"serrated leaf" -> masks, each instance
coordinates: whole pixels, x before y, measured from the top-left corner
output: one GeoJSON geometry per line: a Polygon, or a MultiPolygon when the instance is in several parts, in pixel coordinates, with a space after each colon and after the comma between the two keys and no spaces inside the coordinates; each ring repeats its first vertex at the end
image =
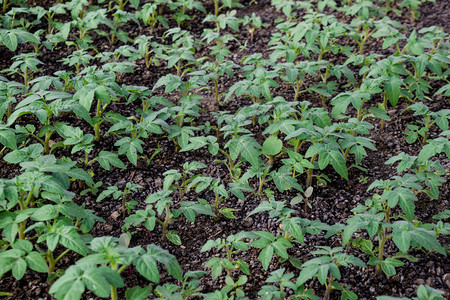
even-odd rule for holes
{"type": "Polygon", "coordinates": [[[272,246],[270,245],[268,245],[268,246],[262,249],[258,257],[258,258],[262,265],[265,270],[267,270],[273,257],[274,250],[272,246]]]}

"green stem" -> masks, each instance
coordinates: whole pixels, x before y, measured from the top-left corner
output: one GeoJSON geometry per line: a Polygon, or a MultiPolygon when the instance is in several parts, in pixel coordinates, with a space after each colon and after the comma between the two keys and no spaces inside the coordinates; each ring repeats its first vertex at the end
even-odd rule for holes
{"type": "Polygon", "coordinates": [[[177,71],[177,76],[181,78],[181,58],[177,63],[176,67],[177,71]]]}
{"type": "Polygon", "coordinates": [[[32,202],[34,198],[34,196],[32,192],[32,191],[34,187],[32,187],[32,188],[28,194],[26,200],[24,201],[26,202],[22,204],[24,205],[23,210],[24,210],[29,207],[30,202],[32,202]]]}
{"type": "Polygon", "coordinates": [[[297,80],[296,82],[296,86],[294,88],[295,93],[294,97],[294,101],[295,103],[298,99],[299,96],[300,84],[302,82],[297,80]]]}
{"type": "Polygon", "coordinates": [[[219,147],[219,151],[227,157],[229,165],[228,169],[229,169],[231,177],[234,178],[233,174],[234,168],[235,168],[234,163],[230,155],[221,149],[219,147]]]}
{"type": "Polygon", "coordinates": [[[344,155],[344,160],[347,161],[347,158],[349,153],[350,147],[346,148],[344,155]]]}
{"type": "MultiPolygon", "coordinates": [[[[381,261],[383,261],[384,253],[384,247],[388,237],[386,234],[386,230],[384,227],[382,231],[378,236],[379,242],[379,248],[378,259],[381,261]]],[[[388,205],[386,209],[385,214],[384,222],[388,223],[390,216],[390,206],[388,205]]],[[[381,263],[377,265],[376,270],[376,274],[379,275],[381,274],[381,263]]]]}
{"type": "Polygon", "coordinates": [[[216,213],[216,216],[217,220],[220,214],[219,207],[220,200],[220,197],[217,192],[216,194],[215,192],[215,199],[213,208],[215,215],[216,213]]]}
{"type": "Polygon", "coordinates": [[[214,0],[215,16],[217,17],[219,13],[219,0],[214,0]]]}
{"type": "Polygon", "coordinates": [[[54,261],[55,264],[71,250],[69,249],[67,249],[57,257],[54,261]]]}
{"type": "Polygon", "coordinates": [[[262,188],[265,182],[265,176],[261,177],[259,179],[259,187],[258,189],[257,194],[260,194],[262,190],[262,188]]]}
{"type": "Polygon", "coordinates": [[[430,116],[428,115],[426,116],[425,117],[425,129],[426,127],[427,131],[425,131],[423,139],[421,144],[422,144],[423,147],[426,143],[428,134],[428,131],[431,126],[430,121],[430,116]]]}
{"type": "Polygon", "coordinates": [[[49,249],[47,254],[48,264],[48,276],[51,276],[54,272],[55,267],[55,263],[56,263],[53,256],[53,252],[50,250],[49,249]]]}
{"type": "Polygon", "coordinates": [[[47,131],[45,135],[44,144],[44,152],[45,154],[49,154],[50,150],[50,148],[49,144],[52,133],[53,132],[47,131]]]}
{"type": "Polygon", "coordinates": [[[25,69],[23,77],[24,77],[24,85],[27,86],[28,86],[28,72],[27,70],[29,69],[25,69]]]}
{"type": "MultiPolygon", "coordinates": [[[[94,123],[95,140],[99,141],[100,139],[100,135],[99,130],[101,123],[101,121],[100,121],[95,124],[94,123]]],[[[98,98],[96,110],[96,116],[99,117],[100,117],[101,113],[101,102],[98,98]]]]}
{"type": "Polygon", "coordinates": [[[328,300],[330,296],[331,290],[332,292],[333,287],[331,283],[333,279],[333,275],[331,274],[329,278],[328,283],[326,285],[326,293],[323,299],[326,300],[328,300]]]}
{"type": "Polygon", "coordinates": [[[84,168],[85,172],[89,164],[88,154],[85,150],[84,154],[85,152],[85,159],[84,166],[83,170],[84,168]]]}
{"type": "Polygon", "coordinates": [[[162,225],[163,229],[163,234],[162,232],[163,238],[163,240],[166,240],[167,229],[169,221],[170,221],[171,217],[169,209],[169,205],[167,203],[165,206],[165,219],[162,225]]]}
{"type": "Polygon", "coordinates": [[[295,146],[295,149],[294,149],[296,153],[299,153],[301,147],[303,143],[303,141],[302,141],[299,139],[298,139],[295,146]]]}
{"type": "Polygon", "coordinates": [[[117,289],[117,288],[111,285],[110,288],[111,286],[111,300],[118,300],[117,289]]]}
{"type": "Polygon", "coordinates": [[[219,105],[220,101],[219,100],[219,93],[218,80],[216,79],[213,80],[214,84],[215,90],[214,96],[215,95],[216,104],[219,105]]]}
{"type": "MultiPolygon", "coordinates": [[[[383,99],[383,108],[386,112],[387,102],[387,96],[386,92],[382,93],[384,94],[383,99]]],[[[384,130],[385,128],[385,121],[383,118],[381,121],[381,130],[384,130]]]]}
{"type": "MultiPolygon", "coordinates": [[[[312,183],[313,174],[313,170],[311,167],[309,170],[308,168],[307,175],[307,181],[306,188],[308,188],[310,187],[312,183]]],[[[310,161],[311,165],[312,163],[313,165],[316,158],[317,154],[314,154],[311,159],[310,161]]]]}
{"type": "Polygon", "coordinates": [[[126,197],[128,193],[127,187],[126,189],[125,187],[124,193],[122,197],[122,215],[125,216],[126,214],[126,197]]]}
{"type": "Polygon", "coordinates": [[[359,45],[360,46],[359,49],[359,54],[362,55],[363,55],[363,49],[366,42],[370,36],[371,35],[370,33],[370,29],[368,26],[365,31],[365,34],[363,39],[359,45]]]}

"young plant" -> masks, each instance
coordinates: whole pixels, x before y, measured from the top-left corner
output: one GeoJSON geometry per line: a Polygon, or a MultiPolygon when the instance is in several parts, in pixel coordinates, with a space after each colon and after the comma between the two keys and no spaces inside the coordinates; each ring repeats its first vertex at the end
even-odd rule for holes
{"type": "Polygon", "coordinates": [[[109,29],[108,32],[101,30],[96,30],[97,33],[101,35],[106,37],[111,44],[115,44],[118,40],[126,44],[129,40],[128,33],[121,29],[119,27],[126,25],[128,22],[133,21],[137,24],[139,24],[138,20],[134,13],[127,12],[119,9],[114,12],[112,21],[108,19],[104,19],[103,22],[109,29]]]}
{"type": "Polygon", "coordinates": [[[239,258],[237,259],[233,257],[241,251],[248,251],[249,249],[248,244],[241,240],[253,237],[252,233],[245,232],[241,232],[235,235],[230,235],[225,239],[219,238],[215,240],[209,240],[203,246],[200,251],[201,253],[209,251],[214,248],[218,251],[225,251],[226,255],[226,258],[213,257],[206,262],[205,267],[211,267],[211,273],[213,280],[219,277],[225,268],[228,277],[232,278],[232,271],[238,269],[246,275],[250,275],[250,271],[249,266],[246,262],[239,258]]]}
{"type": "Polygon", "coordinates": [[[62,63],[69,66],[74,66],[75,64],[76,70],[76,75],[80,75],[79,74],[81,70],[80,68],[81,66],[86,67],[94,57],[87,52],[86,50],[82,49],[80,50],[75,51],[67,57],[62,59],[62,63]]]}
{"type": "Polygon", "coordinates": [[[176,74],[179,78],[183,76],[186,70],[183,70],[188,66],[198,64],[197,60],[194,55],[196,43],[194,39],[188,31],[177,28],[173,28],[165,31],[164,38],[172,35],[172,42],[170,46],[161,46],[157,54],[157,58],[167,61],[167,68],[171,68],[175,67],[177,72],[176,74]]]}
{"type": "Polygon", "coordinates": [[[23,94],[24,85],[20,83],[13,81],[8,81],[5,77],[0,77],[0,119],[1,121],[5,115],[8,119],[12,113],[12,104],[17,102],[16,96],[23,94]]]}
{"type": "Polygon", "coordinates": [[[245,16],[242,23],[243,26],[250,24],[250,29],[249,27],[248,31],[250,34],[250,41],[253,42],[254,38],[254,34],[256,30],[256,29],[260,29],[264,26],[267,26],[268,24],[262,22],[260,16],[256,16],[255,13],[251,13],[253,14],[249,17],[250,16],[245,16]]]}
{"type": "Polygon", "coordinates": [[[105,72],[89,68],[85,68],[73,81],[73,86],[76,92],[73,96],[74,99],[78,100],[85,110],[90,111],[93,104],[96,98],[97,100],[95,111],[95,115],[90,124],[92,125],[94,130],[95,140],[99,141],[101,137],[100,132],[100,125],[105,121],[103,114],[107,107],[111,102],[112,100],[117,98],[117,94],[116,90],[121,90],[115,82],[114,76],[105,72]]]}
{"type": "Polygon", "coordinates": [[[43,62],[36,58],[36,53],[24,53],[17,55],[12,58],[14,61],[9,68],[0,71],[9,75],[18,73],[23,77],[25,86],[28,86],[33,74],[41,71],[37,66],[43,64],[43,62]]]}
{"type": "Polygon", "coordinates": [[[442,109],[436,112],[430,111],[429,107],[422,102],[417,102],[405,109],[414,111],[414,116],[421,116],[423,120],[418,120],[418,122],[422,127],[415,125],[407,124],[408,131],[402,132],[407,135],[406,141],[410,144],[412,144],[418,140],[422,147],[426,144],[429,130],[432,126],[436,124],[442,131],[448,130],[448,125],[450,118],[450,109],[442,109]],[[420,135],[423,139],[418,139],[420,135]]]}
{"type": "Polygon", "coordinates": [[[151,55],[154,54],[158,51],[160,45],[155,42],[150,42],[150,41],[153,37],[151,36],[141,35],[134,40],[134,44],[138,46],[138,51],[141,57],[145,58],[145,64],[148,69],[153,63],[156,67],[160,65],[159,61],[155,55],[151,55]]]}
{"type": "Polygon", "coordinates": [[[218,16],[210,14],[206,16],[203,22],[214,22],[216,25],[216,33],[220,33],[221,29],[225,29],[227,26],[232,29],[238,32],[239,32],[239,27],[240,19],[239,19],[235,17],[236,13],[236,10],[232,10],[222,14],[218,15],[218,16]]]}
{"type": "Polygon", "coordinates": [[[154,30],[155,29],[159,21],[164,27],[168,28],[167,19],[159,13],[160,9],[163,4],[167,2],[166,0],[157,0],[150,3],[145,3],[140,10],[136,12],[137,18],[142,20],[144,24],[148,25],[150,28],[150,34],[152,35],[154,30]]]}
{"type": "Polygon", "coordinates": [[[163,173],[165,177],[163,188],[165,190],[175,189],[179,190],[179,198],[182,199],[188,189],[190,184],[195,178],[203,175],[199,174],[199,175],[192,176],[194,171],[197,171],[208,167],[205,164],[194,161],[192,162],[187,162],[183,165],[183,169],[182,174],[176,170],[170,170],[163,173]],[[174,186],[174,183],[180,180],[181,179],[179,186],[174,186]],[[186,176],[190,176],[189,178],[186,176]]]}
{"type": "Polygon", "coordinates": [[[330,294],[332,290],[337,288],[343,290],[342,286],[335,280],[338,280],[342,277],[339,269],[340,265],[345,267],[352,265],[365,268],[366,264],[361,260],[355,256],[342,253],[343,247],[338,247],[332,248],[324,246],[318,246],[319,250],[313,251],[310,254],[319,255],[321,256],[310,260],[309,260],[302,264],[302,269],[296,283],[298,285],[302,284],[314,277],[317,276],[320,283],[325,286],[326,289],[325,294],[323,299],[326,300],[330,299],[330,294]]]}
{"type": "Polygon", "coordinates": [[[127,212],[129,214],[132,208],[133,208],[138,204],[136,200],[127,201],[127,195],[131,193],[132,192],[137,192],[137,190],[143,188],[143,187],[137,184],[134,184],[130,182],[127,182],[125,187],[123,191],[121,190],[116,186],[111,186],[106,189],[99,194],[96,201],[99,202],[103,200],[109,196],[112,195],[114,199],[118,199],[121,198],[122,200],[122,208],[121,206],[123,216],[126,216],[127,212]]]}
{"type": "Polygon", "coordinates": [[[156,287],[154,291],[156,295],[161,297],[164,299],[190,299],[201,295],[199,291],[201,283],[199,279],[207,273],[203,271],[188,271],[183,275],[183,279],[181,283],[181,286],[173,284],[167,283],[162,286],[156,287]]]}
{"type": "Polygon", "coordinates": [[[58,127],[64,124],[60,122],[52,124],[51,117],[55,115],[56,116],[63,112],[73,112],[78,116],[82,118],[90,124],[92,123],[88,113],[76,100],[71,100],[71,94],[62,92],[48,91],[40,91],[29,95],[17,105],[15,110],[8,119],[7,125],[11,125],[21,116],[27,114],[34,114],[44,126],[40,130],[39,135],[34,134],[36,128],[32,125],[25,127],[26,131],[40,142],[44,147],[44,154],[50,154],[50,141],[51,137],[58,127]]]}
{"type": "Polygon", "coordinates": [[[118,168],[125,169],[125,166],[122,161],[118,158],[116,154],[108,151],[100,151],[97,156],[90,160],[89,159],[89,155],[94,147],[93,143],[94,136],[90,134],[84,134],[82,130],[77,127],[73,127],[65,125],[60,125],[62,126],[58,126],[57,130],[60,136],[64,138],[63,145],[66,146],[73,146],[71,150],[72,154],[80,151],[84,151],[84,160],[81,160],[83,164],[83,169],[86,171],[88,167],[92,164],[97,161],[104,169],[108,171],[112,165],[118,168]]]}
{"type": "Polygon", "coordinates": [[[181,24],[186,21],[191,20],[191,15],[187,14],[187,10],[191,10],[195,9],[200,11],[201,12],[206,13],[206,11],[204,7],[200,1],[192,0],[179,0],[175,1],[171,1],[167,4],[171,10],[179,10],[173,14],[173,16],[177,23],[177,27],[181,27],[181,24]]]}
{"type": "Polygon", "coordinates": [[[416,197],[410,188],[421,189],[421,186],[416,183],[399,178],[396,180],[377,180],[369,186],[368,190],[375,188],[381,189],[384,192],[380,195],[375,193],[372,198],[367,200],[365,205],[361,205],[353,209],[356,215],[348,220],[342,236],[343,245],[347,245],[353,233],[359,229],[366,229],[371,239],[377,234],[379,246],[374,249],[372,241],[360,238],[356,239],[353,244],[364,252],[372,256],[367,264],[376,266],[377,274],[381,274],[381,270],[390,277],[396,274],[395,268],[405,264],[397,258],[416,259],[406,254],[411,246],[416,247],[422,247],[428,250],[434,250],[445,255],[445,251],[437,240],[434,232],[426,229],[426,226],[417,221],[413,221],[416,197]],[[385,246],[387,241],[392,238],[400,252],[393,256],[385,258],[385,246]],[[398,216],[392,215],[392,211],[398,204],[404,213],[398,216]],[[405,221],[396,221],[391,224],[391,220],[403,218],[405,221]],[[388,228],[392,228],[392,234],[389,234],[388,228]]]}
{"type": "Polygon", "coordinates": [[[225,8],[231,8],[235,7],[235,8],[239,7],[243,7],[243,5],[239,3],[239,0],[213,0],[214,6],[214,15],[217,16],[219,15],[220,11],[221,11],[225,8]],[[222,3],[222,5],[219,4],[222,3]]]}
{"type": "MultiPolygon", "coordinates": [[[[90,247],[93,253],[77,261],[74,265],[70,266],[62,276],[51,286],[49,293],[54,294],[57,299],[61,299],[69,297],[73,299],[81,299],[85,289],[91,290],[96,296],[103,298],[110,297],[111,300],[119,300],[117,288],[124,288],[124,282],[120,274],[128,267],[133,265],[140,275],[151,282],[158,283],[160,279],[160,274],[157,263],[163,264],[167,269],[169,274],[178,280],[182,281],[182,271],[175,257],[162,248],[152,244],[147,246],[145,251],[140,245],[129,249],[127,244],[121,243],[119,239],[108,236],[93,239],[90,243],[90,247]]],[[[141,289],[141,294],[149,290],[141,289]]]]}

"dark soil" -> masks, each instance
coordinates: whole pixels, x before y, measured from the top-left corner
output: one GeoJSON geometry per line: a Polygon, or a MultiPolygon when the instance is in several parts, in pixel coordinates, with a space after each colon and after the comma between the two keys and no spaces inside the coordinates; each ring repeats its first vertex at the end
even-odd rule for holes
{"type": "MultiPolygon", "coordinates": [[[[416,118],[410,113],[402,113],[407,104],[402,104],[389,110],[390,121],[383,132],[379,128],[379,120],[369,120],[375,127],[369,137],[375,141],[377,152],[369,152],[361,163],[367,172],[352,168],[347,182],[329,167],[324,171],[331,181],[327,186],[316,186],[310,202],[312,206],[305,214],[302,205],[296,208],[295,216],[317,220],[330,225],[344,223],[353,214],[350,210],[373,195],[365,189],[376,179],[388,179],[397,174],[395,166],[383,164],[387,159],[402,152],[417,156],[419,149],[417,145],[407,145],[403,131],[416,118]],[[369,182],[360,184],[359,180],[361,175],[367,176],[369,182]]],[[[131,246],[155,243],[175,255],[183,270],[208,270],[204,265],[210,257],[220,255],[212,251],[200,254],[201,247],[210,239],[224,238],[242,231],[263,231],[277,232],[280,226],[265,213],[256,214],[247,219],[247,215],[266,198],[249,194],[243,202],[232,196],[227,200],[226,205],[237,210],[235,219],[221,219],[217,221],[205,216],[198,216],[194,225],[182,217],[170,224],[170,229],[178,231],[182,241],[181,247],[162,240],[160,225],[150,234],[143,226],[131,227],[131,246]]],[[[222,164],[213,163],[216,158],[210,155],[207,149],[187,152],[177,152],[171,139],[158,135],[154,135],[145,140],[144,152],[149,158],[158,147],[163,149],[148,165],[141,159],[136,167],[122,157],[127,166],[127,170],[95,168],[94,182],[103,181],[103,188],[114,185],[123,188],[128,181],[144,187],[129,197],[139,202],[137,209],[144,209],[147,196],[162,189],[163,173],[171,169],[181,170],[183,163],[191,161],[201,162],[209,166],[202,174],[220,178],[226,184],[231,181],[228,171],[222,164]]],[[[413,297],[419,284],[426,284],[446,292],[446,297],[450,297],[450,262],[448,258],[436,253],[414,251],[410,253],[418,258],[418,263],[406,262],[404,266],[397,269],[397,275],[390,278],[376,276],[374,268],[342,268],[341,284],[350,286],[360,299],[374,299],[378,295],[387,295],[413,297]]],[[[237,42],[231,46],[232,58],[238,65],[243,57],[256,53],[262,53],[265,58],[269,55],[267,43],[275,29],[275,20],[283,15],[271,6],[269,0],[259,0],[257,4],[238,10],[237,16],[249,15],[254,12],[270,25],[256,32],[254,41],[249,41],[244,49],[239,49],[250,36],[245,27],[237,36],[237,42]]],[[[97,223],[91,233],[95,237],[110,235],[118,237],[124,232],[120,201],[108,198],[97,204],[96,197],[87,195],[75,198],[78,204],[83,203],[106,221],[97,223]]],[[[46,282],[46,275],[28,270],[22,280],[16,281],[9,272],[0,279],[0,291],[8,291],[14,295],[4,299],[53,299],[48,293],[49,286],[46,282]]],[[[421,16],[413,22],[405,10],[403,16],[389,15],[410,30],[431,26],[438,26],[449,32],[450,7],[446,0],[423,4],[420,9],[421,16]]],[[[257,258],[259,249],[242,252],[238,255],[249,264],[251,272],[245,290],[249,299],[258,299],[257,293],[271,271],[284,267],[297,276],[299,271],[288,263],[278,264],[274,259],[268,271],[263,270],[257,258]]],[[[416,204],[416,218],[423,222],[436,222],[431,217],[449,207],[450,194],[448,181],[441,187],[439,201],[421,197],[416,204]]],[[[152,87],[160,77],[170,72],[164,66],[147,69],[144,61],[137,61],[133,74],[123,74],[119,83],[141,86],[152,87]]],[[[303,261],[313,258],[310,252],[320,245],[335,247],[341,246],[341,239],[335,236],[327,239],[322,235],[305,235],[305,245],[296,245],[288,253],[303,261]]],[[[211,94],[201,90],[203,96],[201,118],[196,119],[197,125],[215,121],[210,113],[218,110],[234,112],[251,102],[226,102],[218,108],[211,94]]],[[[55,51],[42,50],[43,54],[39,59],[44,62],[42,75],[49,75],[68,68],[59,61],[74,50],[63,45],[55,51]]],[[[144,286],[150,284],[131,267],[122,273],[127,287],[144,286]]],[[[216,280],[212,280],[210,272],[202,278],[201,292],[206,293],[224,286],[225,272],[216,280]]],[[[114,103],[107,109],[127,116],[134,115],[140,104],[136,102],[129,105],[114,103]]],[[[101,141],[96,142],[92,157],[101,150],[116,151],[115,137],[106,135],[101,141]]],[[[203,29],[212,24],[200,23],[205,15],[199,13],[186,29],[199,39],[203,29]]],[[[2,159],[0,165],[0,178],[11,178],[20,173],[20,167],[7,165],[2,159]]],[[[94,34],[95,46],[99,51],[111,51],[120,44],[110,45],[104,37],[94,34]]],[[[129,22],[126,28],[132,38],[142,34],[149,34],[148,29],[129,22]]],[[[14,54],[2,47],[0,58],[0,69],[7,68],[14,54]]],[[[434,110],[450,107],[450,98],[437,98],[428,105],[434,110]]],[[[325,288],[315,279],[307,282],[308,288],[313,289],[317,295],[323,296],[325,288]]],[[[288,99],[293,99],[293,92],[281,85],[272,92],[288,99]]],[[[68,256],[57,264],[57,269],[64,269],[78,259],[78,255],[68,256]]],[[[380,54],[381,48],[374,40],[369,40],[364,52],[380,54]]],[[[292,192],[280,193],[274,188],[276,201],[289,200],[296,195],[292,192]]],[[[213,196],[207,192],[198,195],[190,191],[183,200],[193,200],[197,197],[208,199],[213,196]]],[[[308,100],[315,106],[321,107],[320,99],[311,98],[309,94],[301,94],[299,101],[308,100]]],[[[219,83],[224,91],[240,78],[236,76],[219,83]]],[[[24,116],[17,121],[21,124],[40,124],[37,120],[24,116]]],[[[68,116],[63,120],[75,126],[84,127],[83,123],[75,118],[68,116]]],[[[367,262],[368,256],[351,248],[349,252],[367,262]]],[[[209,49],[205,46],[197,49],[196,57],[206,56],[209,49]]],[[[174,281],[162,269],[161,284],[174,281]]],[[[264,128],[248,127],[260,139],[264,128]]],[[[441,163],[445,168],[450,169],[450,161],[441,155],[441,163]]],[[[165,96],[176,104],[178,96],[175,92],[165,96]]],[[[337,17],[346,22],[351,22],[350,17],[337,13],[337,17]]],[[[448,247],[450,239],[443,236],[439,241],[448,247]]],[[[433,82],[433,95],[443,82],[433,82]]],[[[388,244],[387,256],[394,252],[394,244],[388,244]]],[[[156,28],[155,36],[161,36],[166,29],[156,28]]],[[[61,150],[54,154],[60,157],[71,154],[61,150]]],[[[25,45],[19,52],[29,52],[33,49],[25,45]]],[[[333,292],[330,298],[339,299],[341,293],[333,292]]],[[[20,76],[12,75],[9,79],[21,82],[20,76]]],[[[109,125],[105,122],[100,129],[105,133],[109,125]]],[[[79,194],[80,188],[74,184],[72,191],[79,194]]],[[[205,7],[212,9],[212,1],[206,1],[205,7]]],[[[86,292],[85,299],[96,296],[86,292]]],[[[439,132],[431,132],[430,138],[435,137],[439,132]]],[[[124,289],[120,289],[120,297],[124,298],[124,289]]],[[[156,94],[164,95],[161,88],[156,94]]],[[[305,181],[306,177],[300,177],[299,182],[305,181]]],[[[175,197],[175,203],[181,201],[175,197]]]]}

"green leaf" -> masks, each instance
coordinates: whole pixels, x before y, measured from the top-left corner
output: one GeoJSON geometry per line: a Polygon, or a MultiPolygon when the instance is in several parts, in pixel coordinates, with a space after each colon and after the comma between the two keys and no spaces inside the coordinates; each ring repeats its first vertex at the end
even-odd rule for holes
{"type": "Polygon", "coordinates": [[[34,251],[28,254],[25,258],[26,261],[29,268],[37,272],[44,273],[48,272],[48,267],[44,259],[38,252],[34,251]]]}
{"type": "Polygon", "coordinates": [[[208,240],[203,246],[200,251],[201,253],[206,252],[210,250],[218,245],[218,242],[217,242],[213,240],[208,240]]]}
{"type": "MultiPolygon", "coordinates": [[[[90,290],[94,292],[94,294],[100,297],[104,298],[109,297],[110,293],[110,288],[108,283],[103,276],[102,271],[102,267],[98,268],[90,268],[85,271],[83,275],[82,280],[86,287],[90,290]]],[[[114,272],[116,272],[111,269],[110,270],[114,272]]]]}
{"type": "Polygon", "coordinates": [[[278,254],[281,258],[288,259],[288,255],[287,252],[286,247],[280,237],[278,240],[271,244],[274,249],[275,253],[278,254]]]}
{"type": "Polygon", "coordinates": [[[319,281],[323,286],[326,282],[328,274],[329,266],[330,265],[327,264],[319,266],[318,271],[318,277],[319,281]]]}
{"type": "Polygon", "coordinates": [[[311,264],[313,265],[309,265],[302,269],[298,278],[297,277],[296,286],[299,286],[303,284],[307,281],[314,277],[316,275],[319,268],[319,266],[315,264],[311,264]]]}
{"type": "Polygon", "coordinates": [[[130,0],[130,2],[133,6],[136,10],[139,6],[140,2],[140,0],[130,0]]]}
{"type": "MultiPolygon", "coordinates": [[[[65,282],[55,293],[56,298],[59,300],[77,300],[81,299],[83,292],[84,294],[85,286],[81,280],[82,279],[76,279],[75,281],[71,282],[65,282]]],[[[50,289],[50,293],[52,293],[51,291],[50,289]]]]}
{"type": "Polygon", "coordinates": [[[397,104],[399,99],[400,92],[402,81],[400,77],[396,76],[390,76],[388,81],[385,84],[385,88],[387,96],[389,101],[394,108],[397,104]]]}
{"type": "Polygon", "coordinates": [[[347,169],[345,160],[342,154],[338,151],[331,151],[329,152],[330,162],[331,164],[337,173],[343,177],[344,179],[348,180],[348,171],[347,169]]]}
{"type": "Polygon", "coordinates": [[[247,218],[251,216],[252,215],[262,212],[269,211],[273,209],[274,209],[270,202],[264,201],[256,207],[253,211],[251,211],[247,217],[247,218]]]}
{"type": "Polygon", "coordinates": [[[6,147],[14,150],[17,149],[17,144],[15,134],[13,130],[5,127],[3,128],[0,127],[0,143],[4,145],[6,147]]]}
{"type": "Polygon", "coordinates": [[[22,279],[25,273],[27,265],[25,260],[21,258],[20,258],[16,260],[12,268],[12,275],[18,280],[22,279]]]}
{"type": "Polygon", "coordinates": [[[257,150],[256,147],[260,147],[258,143],[252,138],[248,136],[240,139],[238,143],[239,143],[240,150],[241,154],[252,166],[257,167],[259,166],[259,155],[257,150]]]}
{"type": "Polygon", "coordinates": [[[121,169],[125,169],[126,167],[124,163],[118,158],[117,154],[107,151],[100,151],[97,158],[98,163],[106,170],[109,171],[110,169],[110,165],[112,165],[116,167],[121,169]]]}
{"type": "Polygon", "coordinates": [[[171,254],[165,250],[155,245],[152,244],[147,247],[147,254],[150,255],[159,262],[163,264],[167,268],[169,275],[173,276],[175,279],[182,280],[182,271],[180,266],[175,257],[171,254]]]}
{"type": "Polygon", "coordinates": [[[258,257],[259,261],[261,262],[264,269],[267,270],[273,257],[274,250],[272,246],[270,245],[268,245],[268,246],[262,249],[258,257]]]}
{"type": "Polygon", "coordinates": [[[263,154],[268,156],[271,155],[277,155],[279,154],[281,150],[283,145],[282,141],[275,136],[269,136],[271,137],[267,138],[263,144],[263,146],[262,150],[263,154]]]}
{"type": "Polygon", "coordinates": [[[58,216],[58,213],[55,206],[53,205],[48,204],[41,207],[36,210],[31,216],[31,220],[36,221],[45,221],[49,220],[54,219],[58,216]]]}
{"type": "MultiPolygon", "coordinates": [[[[9,30],[7,31],[5,30],[0,32],[0,40],[8,49],[12,51],[16,51],[18,44],[17,36],[14,30],[9,30]]],[[[6,1],[8,0],[4,0],[2,1],[6,1]]]]}
{"type": "Polygon", "coordinates": [[[182,243],[180,238],[177,234],[171,233],[167,233],[166,236],[167,239],[171,242],[176,245],[181,245],[182,243]]]}
{"type": "Polygon", "coordinates": [[[386,258],[386,260],[381,262],[381,267],[384,273],[389,276],[394,276],[396,273],[395,267],[398,267],[404,265],[404,263],[396,259],[392,258],[386,258]]]}
{"type": "Polygon", "coordinates": [[[151,286],[147,286],[143,288],[139,286],[136,286],[132,288],[126,290],[125,293],[126,300],[142,300],[147,299],[150,294],[152,290],[152,288],[151,286]]]}
{"type": "Polygon", "coordinates": [[[140,257],[140,258],[135,264],[137,271],[143,276],[150,281],[155,283],[159,283],[160,278],[159,277],[159,273],[156,261],[155,260],[151,255],[144,255],[140,257]]]}

